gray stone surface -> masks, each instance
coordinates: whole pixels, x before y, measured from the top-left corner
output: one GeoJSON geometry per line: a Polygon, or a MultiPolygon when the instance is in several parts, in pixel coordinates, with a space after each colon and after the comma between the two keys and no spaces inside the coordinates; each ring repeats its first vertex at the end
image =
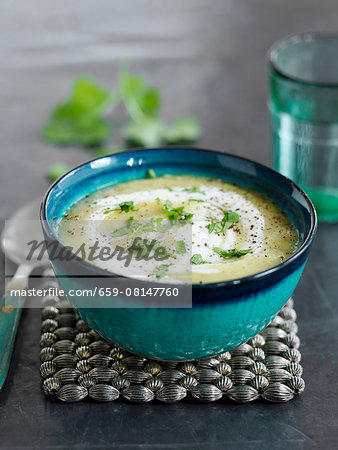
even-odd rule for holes
{"type": "MultiPolygon", "coordinates": [[[[338,25],[338,4],[333,0],[211,0],[173,0],[169,2],[144,0],[108,1],[18,0],[2,3],[0,19],[1,38],[0,43],[0,143],[1,217],[5,218],[24,202],[42,195],[48,186],[44,173],[50,164],[60,161],[75,165],[90,158],[91,151],[73,148],[57,148],[42,141],[39,131],[51,107],[58,101],[63,99],[73,77],[84,73],[92,75],[107,86],[115,85],[120,61],[129,57],[133,62],[132,68],[145,75],[164,92],[163,117],[169,121],[179,115],[194,114],[201,122],[204,130],[199,146],[227,151],[269,163],[269,127],[266,106],[266,73],[265,54],[271,43],[289,33],[312,30],[335,31],[338,25]]],[[[132,405],[125,403],[95,404],[88,402],[68,405],[56,403],[46,399],[40,389],[39,366],[39,336],[40,319],[38,310],[25,310],[7,383],[0,395],[0,448],[158,448],[261,448],[338,448],[337,368],[338,288],[338,226],[321,226],[308,265],[294,296],[297,310],[306,389],[301,397],[282,405],[259,403],[244,405],[225,403],[202,405],[194,402],[171,405],[132,405]]],[[[116,124],[112,145],[121,143],[117,128],[125,119],[123,110],[118,109],[110,118],[116,124]]]]}

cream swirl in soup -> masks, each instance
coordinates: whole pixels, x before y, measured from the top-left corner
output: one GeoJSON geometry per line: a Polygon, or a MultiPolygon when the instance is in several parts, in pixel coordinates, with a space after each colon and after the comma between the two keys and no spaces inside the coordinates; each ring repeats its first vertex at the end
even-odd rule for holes
{"type": "Polygon", "coordinates": [[[81,200],[67,211],[59,225],[59,237],[62,243],[75,249],[81,245],[86,245],[88,255],[92,246],[96,243],[98,250],[106,248],[106,257],[96,259],[92,263],[112,272],[137,278],[173,282],[206,283],[240,278],[268,269],[289,257],[296,249],[298,237],[296,230],[286,213],[268,197],[258,192],[216,179],[182,175],[177,176],[167,175],[160,178],[137,180],[102,189],[81,200]],[[112,257],[108,257],[108,249],[115,250],[117,246],[123,250],[120,256],[132,255],[126,268],[126,259],[117,258],[117,253],[112,257]],[[138,244],[135,251],[135,237],[138,244]]]}

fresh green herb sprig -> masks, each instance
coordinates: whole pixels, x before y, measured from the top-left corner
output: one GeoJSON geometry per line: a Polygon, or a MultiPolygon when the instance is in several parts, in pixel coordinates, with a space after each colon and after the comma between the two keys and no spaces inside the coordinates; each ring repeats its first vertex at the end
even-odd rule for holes
{"type": "Polygon", "coordinates": [[[213,251],[219,255],[224,259],[240,258],[240,257],[252,252],[252,249],[248,249],[242,250],[235,249],[227,251],[228,250],[222,250],[221,248],[217,247],[213,247],[213,251]]]}
{"type": "Polygon", "coordinates": [[[239,215],[235,212],[231,212],[223,211],[224,216],[220,222],[215,222],[212,218],[210,224],[206,225],[207,230],[208,229],[210,235],[213,231],[216,234],[220,233],[228,229],[234,225],[239,221],[239,215]]]}
{"type": "Polygon", "coordinates": [[[130,116],[131,120],[123,127],[122,132],[124,138],[134,144],[148,147],[157,146],[164,142],[169,144],[184,143],[192,142],[198,138],[200,134],[200,127],[198,123],[194,118],[186,117],[177,119],[171,126],[167,126],[159,116],[159,112],[162,105],[162,98],[159,90],[149,85],[143,76],[129,74],[125,69],[121,73],[119,87],[121,98],[130,116]]]}
{"type": "Polygon", "coordinates": [[[184,117],[175,121],[172,125],[168,127],[164,130],[163,139],[167,144],[187,143],[192,142],[198,139],[200,135],[201,131],[199,123],[194,118],[190,117],[184,117]]]}
{"type": "MultiPolygon", "coordinates": [[[[159,116],[162,100],[160,91],[149,84],[143,76],[128,73],[126,69],[120,71],[120,77],[117,89],[113,90],[108,90],[102,87],[90,77],[84,76],[75,79],[68,98],[65,102],[59,104],[52,110],[49,120],[42,128],[42,134],[45,140],[61,145],[77,145],[85,147],[99,146],[107,142],[112,133],[112,125],[104,119],[113,110],[116,105],[122,101],[130,117],[130,121],[122,127],[122,137],[134,144],[149,147],[156,146],[165,143],[171,144],[192,142],[200,136],[200,127],[196,119],[189,117],[178,118],[172,125],[168,126],[163,122],[159,116]]],[[[94,153],[94,157],[102,156],[112,153],[109,149],[101,148],[94,153]]]]}
{"type": "Polygon", "coordinates": [[[205,261],[203,259],[201,255],[202,254],[194,254],[191,258],[190,262],[194,265],[207,264],[211,264],[211,262],[205,261]]]}
{"type": "Polygon", "coordinates": [[[157,117],[151,117],[145,116],[136,120],[132,120],[123,127],[122,132],[124,138],[134,144],[146,147],[154,147],[159,145],[163,142],[169,144],[187,143],[192,142],[198,139],[200,135],[200,127],[195,118],[183,118],[176,121],[168,128],[163,121],[157,117]]]}

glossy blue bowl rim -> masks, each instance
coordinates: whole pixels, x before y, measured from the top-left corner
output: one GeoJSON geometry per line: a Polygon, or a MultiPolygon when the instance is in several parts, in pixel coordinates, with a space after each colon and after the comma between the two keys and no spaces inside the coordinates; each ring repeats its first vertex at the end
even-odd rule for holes
{"type": "MultiPolygon", "coordinates": [[[[214,289],[238,286],[244,286],[270,277],[277,273],[281,270],[293,265],[297,259],[299,259],[307,253],[312,244],[317,230],[318,224],[316,211],[312,202],[305,192],[294,182],[280,173],[269,167],[250,159],[225,152],[194,147],[168,146],[162,146],[148,149],[143,148],[129,149],[124,151],[103,156],[89,160],[76,166],[59,178],[49,187],[43,198],[40,211],[40,218],[43,229],[49,239],[56,241],[63,250],[64,246],[53,232],[49,225],[46,213],[46,208],[49,197],[54,188],[63,178],[87,165],[91,164],[94,161],[112,156],[114,157],[131,153],[145,153],[149,151],[174,150],[179,150],[183,152],[195,151],[214,154],[228,157],[252,164],[266,171],[270,171],[285,181],[300,193],[309,207],[311,221],[309,230],[302,244],[290,257],[278,264],[266,270],[247,276],[231,280],[199,284],[192,284],[193,288],[201,288],[214,289]]],[[[85,269],[95,272],[97,277],[116,277],[130,279],[130,277],[109,272],[83,259],[77,258],[77,263],[84,266],[85,269]]],[[[141,283],[152,285],[153,282],[145,280],[141,283]]]]}

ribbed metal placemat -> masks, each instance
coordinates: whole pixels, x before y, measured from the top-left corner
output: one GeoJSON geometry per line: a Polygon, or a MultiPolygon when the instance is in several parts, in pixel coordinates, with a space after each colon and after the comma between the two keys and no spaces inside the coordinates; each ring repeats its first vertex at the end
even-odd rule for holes
{"type": "MultiPolygon", "coordinates": [[[[77,402],[89,398],[94,401],[105,402],[115,401],[122,398],[135,403],[144,403],[156,400],[165,403],[172,403],[191,398],[204,402],[214,402],[227,398],[239,403],[251,402],[259,398],[273,402],[286,402],[303,392],[305,384],[302,378],[301,355],[298,349],[300,343],[297,333],[296,315],[291,298],[266,329],[234,350],[208,359],[183,363],[155,361],[128,353],[104,340],[78,317],[67,300],[49,296],[43,299],[40,372],[43,379],[42,387],[45,394],[65,402],[77,402]]],[[[56,280],[49,277],[44,283],[44,288],[57,286],[56,280]]]]}

